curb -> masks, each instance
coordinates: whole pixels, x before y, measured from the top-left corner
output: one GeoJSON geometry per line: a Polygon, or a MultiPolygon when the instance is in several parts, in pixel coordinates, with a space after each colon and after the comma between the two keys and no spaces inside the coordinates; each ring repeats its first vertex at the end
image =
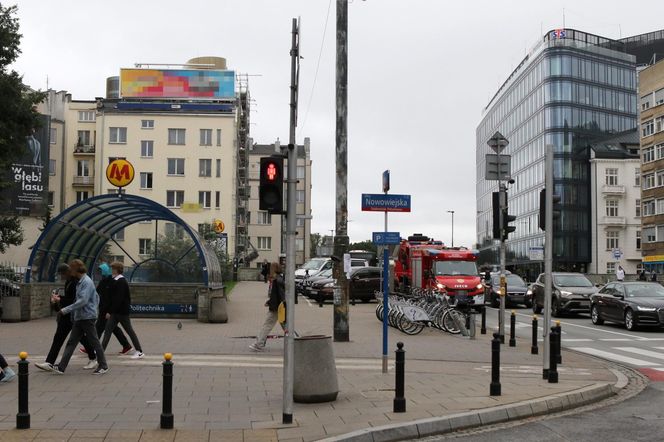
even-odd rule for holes
{"type": "Polygon", "coordinates": [[[319,440],[319,442],[386,442],[413,439],[443,434],[464,429],[528,418],[567,410],[603,400],[616,394],[620,386],[608,383],[599,383],[590,386],[568,392],[530,400],[468,412],[418,420],[404,423],[369,428],[319,440]]]}

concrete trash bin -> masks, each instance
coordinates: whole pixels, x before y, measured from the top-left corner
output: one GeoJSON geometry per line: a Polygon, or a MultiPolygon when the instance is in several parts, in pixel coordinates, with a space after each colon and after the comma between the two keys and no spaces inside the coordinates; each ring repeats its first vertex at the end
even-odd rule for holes
{"type": "Polygon", "coordinates": [[[8,296],[4,295],[6,296],[2,296],[2,313],[1,322],[21,322],[21,296],[8,296]]]}
{"type": "Polygon", "coordinates": [[[209,313],[208,318],[209,322],[214,323],[226,323],[228,320],[227,305],[227,301],[224,295],[219,295],[217,296],[211,296],[209,303],[209,313]]]}
{"type": "Polygon", "coordinates": [[[294,339],[294,373],[293,400],[298,403],[317,403],[335,401],[339,390],[332,341],[331,336],[317,335],[298,337],[294,339]]]}

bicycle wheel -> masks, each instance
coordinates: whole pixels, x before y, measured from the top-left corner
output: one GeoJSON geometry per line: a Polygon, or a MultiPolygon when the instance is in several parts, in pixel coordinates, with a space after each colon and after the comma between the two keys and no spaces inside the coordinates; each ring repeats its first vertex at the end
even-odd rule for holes
{"type": "Polygon", "coordinates": [[[399,319],[399,329],[406,334],[411,335],[416,335],[422,332],[425,326],[425,325],[419,322],[414,322],[409,320],[403,313],[399,319]]]}
{"type": "Polygon", "coordinates": [[[446,311],[443,315],[442,320],[442,324],[446,331],[452,334],[459,334],[461,331],[457,325],[454,316],[456,312],[451,309],[446,311]]]}
{"type": "Polygon", "coordinates": [[[381,322],[383,321],[383,304],[381,303],[379,304],[378,304],[375,311],[377,319],[381,322]]]}

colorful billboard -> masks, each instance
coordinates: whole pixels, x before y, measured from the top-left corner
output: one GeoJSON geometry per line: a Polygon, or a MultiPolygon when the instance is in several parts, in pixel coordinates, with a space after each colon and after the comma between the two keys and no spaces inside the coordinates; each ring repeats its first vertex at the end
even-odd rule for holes
{"type": "Polygon", "coordinates": [[[3,212],[7,214],[25,216],[43,216],[46,212],[49,174],[50,118],[46,115],[39,115],[40,127],[33,129],[31,134],[25,139],[23,156],[16,162],[11,164],[7,180],[10,184],[3,191],[3,199],[2,204],[4,208],[3,212]]]}
{"type": "Polygon", "coordinates": [[[209,99],[226,99],[235,97],[235,71],[209,70],[177,70],[155,69],[121,69],[120,78],[120,93],[122,98],[186,98],[209,99]]]}

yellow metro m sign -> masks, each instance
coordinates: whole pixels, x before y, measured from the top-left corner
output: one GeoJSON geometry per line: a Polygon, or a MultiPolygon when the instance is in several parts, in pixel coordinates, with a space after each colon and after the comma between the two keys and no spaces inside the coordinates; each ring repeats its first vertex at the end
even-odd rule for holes
{"type": "Polygon", "coordinates": [[[133,165],[125,159],[116,159],[109,164],[106,169],[106,177],[111,184],[117,187],[125,187],[133,181],[135,173],[133,165]]]}

